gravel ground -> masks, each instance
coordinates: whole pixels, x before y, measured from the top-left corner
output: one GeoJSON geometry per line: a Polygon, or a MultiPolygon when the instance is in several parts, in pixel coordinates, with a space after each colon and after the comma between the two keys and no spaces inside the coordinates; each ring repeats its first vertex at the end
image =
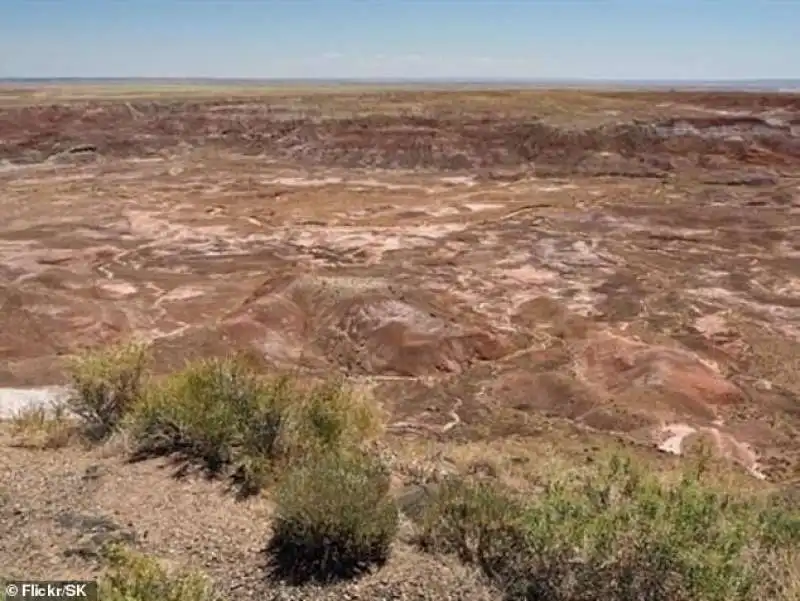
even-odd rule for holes
{"type": "Polygon", "coordinates": [[[266,578],[262,550],[269,534],[270,502],[264,498],[239,502],[223,484],[192,475],[176,479],[174,466],[164,460],[128,464],[119,448],[39,450],[15,447],[6,431],[0,439],[4,451],[0,454],[0,522],[4,531],[0,539],[0,563],[4,577],[26,579],[96,577],[101,569],[98,553],[103,544],[117,540],[163,560],[168,566],[200,568],[211,577],[224,600],[250,599],[319,600],[329,599],[488,600],[499,599],[499,593],[483,585],[475,575],[456,563],[421,555],[403,542],[398,543],[390,562],[382,570],[356,581],[321,588],[310,586],[296,588],[273,584],[266,578]]]}

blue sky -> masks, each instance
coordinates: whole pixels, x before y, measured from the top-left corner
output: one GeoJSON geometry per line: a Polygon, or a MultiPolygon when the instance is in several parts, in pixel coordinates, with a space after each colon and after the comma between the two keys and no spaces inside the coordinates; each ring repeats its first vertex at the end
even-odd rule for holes
{"type": "Polygon", "coordinates": [[[486,78],[726,79],[755,78],[800,78],[800,0],[316,0],[0,0],[0,77],[159,77],[486,78]]]}

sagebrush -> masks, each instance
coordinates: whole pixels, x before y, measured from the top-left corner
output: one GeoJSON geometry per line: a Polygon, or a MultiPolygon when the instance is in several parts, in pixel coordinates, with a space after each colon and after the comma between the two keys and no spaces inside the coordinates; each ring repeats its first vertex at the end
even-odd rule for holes
{"type": "Polygon", "coordinates": [[[382,565],[389,557],[390,549],[398,527],[398,511],[389,493],[389,474],[385,467],[376,459],[362,453],[339,453],[327,453],[291,470],[276,491],[276,512],[273,522],[273,533],[268,546],[268,551],[275,575],[296,583],[309,580],[328,581],[356,576],[373,567],[382,565]]]}
{"type": "Polygon", "coordinates": [[[91,439],[100,440],[107,438],[119,428],[141,397],[145,384],[145,378],[149,357],[146,346],[137,342],[118,344],[105,349],[86,352],[72,359],[67,366],[70,379],[70,394],[66,402],[67,409],[79,419],[84,435],[91,439]]]}
{"type": "Polygon", "coordinates": [[[691,472],[674,485],[667,485],[634,466],[630,460],[615,458],[603,469],[577,483],[552,481],[539,496],[524,500],[491,484],[457,479],[447,482],[421,520],[419,544],[429,551],[450,552],[475,565],[507,591],[509,598],[523,600],[584,601],[648,599],[654,601],[752,601],[758,599],[789,599],[795,594],[792,569],[800,548],[800,510],[720,490],[706,484],[699,473],[691,472]]]}
{"type": "Polygon", "coordinates": [[[340,380],[330,380],[319,383],[306,383],[290,375],[263,376],[235,357],[192,362],[182,371],[152,385],[133,413],[131,428],[139,455],[176,455],[216,473],[229,469],[244,492],[254,492],[288,465],[309,455],[330,449],[357,446],[379,429],[379,417],[369,404],[340,380]]]}

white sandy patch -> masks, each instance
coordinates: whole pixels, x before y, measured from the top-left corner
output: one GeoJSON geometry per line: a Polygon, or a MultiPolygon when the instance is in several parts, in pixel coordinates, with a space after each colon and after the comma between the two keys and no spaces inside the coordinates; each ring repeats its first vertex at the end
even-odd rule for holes
{"type": "Polygon", "coordinates": [[[453,206],[446,206],[433,209],[427,209],[425,212],[432,217],[438,217],[453,216],[461,214],[461,211],[457,208],[453,206]]]}
{"type": "Polygon", "coordinates": [[[325,247],[346,251],[361,249],[370,250],[379,253],[407,248],[429,246],[451,233],[464,230],[467,225],[446,223],[390,228],[366,228],[351,226],[306,227],[301,231],[288,231],[288,242],[304,248],[325,247]]]}
{"type": "Polygon", "coordinates": [[[791,296],[800,298],[800,278],[791,277],[786,280],[780,285],[775,288],[775,293],[784,296],[791,296]]]}
{"type": "Polygon", "coordinates": [[[115,296],[120,297],[125,297],[130,296],[138,292],[138,288],[135,286],[127,282],[115,281],[107,281],[99,284],[98,287],[105,291],[110,293],[115,296]]]}
{"type": "Polygon", "coordinates": [[[473,212],[480,212],[501,209],[506,205],[495,203],[489,203],[473,202],[471,203],[466,203],[462,206],[473,212]]]}
{"type": "Polygon", "coordinates": [[[666,439],[658,445],[658,449],[664,452],[680,456],[683,452],[683,442],[689,436],[697,432],[697,429],[686,424],[672,424],[664,427],[660,432],[661,435],[667,435],[666,439]]]}
{"type": "Polygon", "coordinates": [[[261,180],[263,184],[276,184],[289,187],[317,187],[329,185],[340,184],[343,182],[343,178],[335,177],[322,178],[318,179],[297,177],[277,177],[279,178],[265,179],[261,180]]]}
{"type": "Polygon", "coordinates": [[[732,291],[718,287],[709,287],[697,289],[689,289],[685,291],[687,295],[707,301],[716,301],[724,304],[728,307],[745,307],[771,323],[775,329],[780,330],[782,334],[800,341],[800,328],[793,324],[800,324],[800,309],[793,307],[787,307],[750,300],[732,291]]]}
{"type": "Polygon", "coordinates": [[[413,190],[418,191],[420,190],[429,191],[429,187],[416,184],[403,184],[391,182],[384,182],[373,179],[361,179],[359,180],[349,180],[344,183],[350,186],[365,188],[380,188],[388,190],[413,190]]]}
{"type": "Polygon", "coordinates": [[[564,190],[570,190],[577,189],[577,186],[573,184],[561,184],[559,185],[551,185],[535,186],[535,190],[539,192],[556,192],[564,190]]]}
{"type": "Polygon", "coordinates": [[[477,185],[474,177],[468,176],[453,176],[449,177],[442,177],[440,181],[447,184],[456,185],[463,185],[471,187],[477,185]]]}
{"type": "Polygon", "coordinates": [[[202,296],[206,293],[203,289],[193,286],[182,286],[171,290],[158,299],[155,305],[157,306],[163,303],[187,300],[202,296]]]}
{"type": "Polygon", "coordinates": [[[68,393],[67,388],[55,386],[27,388],[0,388],[0,419],[11,419],[25,409],[49,408],[65,399],[68,393]]]}
{"type": "Polygon", "coordinates": [[[205,240],[215,237],[221,237],[230,233],[229,228],[224,226],[208,226],[194,227],[172,222],[162,218],[156,213],[146,211],[128,210],[125,215],[130,232],[134,236],[153,239],[160,241],[174,241],[205,240]]]}
{"type": "Polygon", "coordinates": [[[677,423],[664,426],[657,434],[658,438],[667,436],[657,447],[661,451],[679,456],[684,454],[683,444],[688,437],[699,432],[705,432],[710,434],[718,450],[725,458],[735,462],[745,468],[751,476],[764,481],[767,477],[761,470],[757,455],[750,445],[736,439],[730,434],[722,432],[718,427],[723,425],[721,420],[715,420],[713,427],[696,428],[684,423],[677,423]]]}
{"type": "Polygon", "coordinates": [[[543,284],[555,281],[559,278],[558,274],[552,271],[535,267],[530,265],[524,265],[513,268],[501,270],[499,273],[501,277],[510,278],[518,282],[526,284],[543,284]]]}

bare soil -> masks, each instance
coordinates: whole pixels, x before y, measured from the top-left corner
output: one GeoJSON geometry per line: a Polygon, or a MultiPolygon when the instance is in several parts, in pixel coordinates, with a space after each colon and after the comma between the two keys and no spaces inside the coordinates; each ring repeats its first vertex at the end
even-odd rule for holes
{"type": "MultiPolygon", "coordinates": [[[[790,485],[800,475],[800,96],[760,94],[542,91],[510,92],[425,92],[399,91],[230,98],[84,99],[32,104],[30,98],[0,104],[0,386],[19,387],[63,384],[63,356],[135,334],[151,340],[160,370],[174,369],[190,358],[246,349],[269,366],[324,372],[338,370],[373,390],[391,414],[390,445],[398,449],[421,439],[450,448],[515,439],[531,449],[561,441],[589,458],[602,446],[621,445],[651,454],[682,454],[695,438],[709,439],[719,456],[753,477],[790,485]]],[[[114,520],[114,531],[167,558],[199,565],[216,577],[232,599],[257,595],[258,549],[267,534],[268,501],[239,506],[213,483],[174,479],[156,464],[127,465],[111,451],[38,451],[10,447],[0,456],[5,492],[0,514],[13,535],[0,537],[0,564],[18,574],[91,573],[96,567],[91,551],[81,552],[75,528],[81,512],[114,520]]],[[[443,567],[400,548],[396,567],[373,579],[413,582],[409,574],[442,573],[443,567]]],[[[451,565],[453,598],[489,599],[493,593],[476,586],[457,596],[465,575],[451,565]]],[[[366,598],[401,598],[375,589],[366,598]]]]}

